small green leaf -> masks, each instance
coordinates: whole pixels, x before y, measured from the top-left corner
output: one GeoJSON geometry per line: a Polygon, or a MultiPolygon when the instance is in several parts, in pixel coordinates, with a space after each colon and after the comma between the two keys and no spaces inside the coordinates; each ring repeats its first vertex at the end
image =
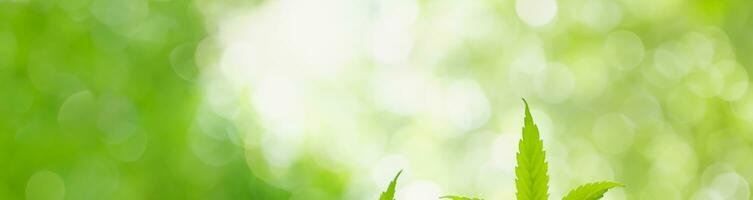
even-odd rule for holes
{"type": "Polygon", "coordinates": [[[401,169],[390,183],[386,191],[382,193],[381,194],[379,200],[394,200],[395,189],[398,177],[399,177],[402,172],[402,170],[401,169]]]}
{"type": "Polygon", "coordinates": [[[563,198],[563,200],[596,200],[601,199],[606,191],[612,188],[617,187],[622,187],[625,186],[619,183],[609,182],[597,182],[593,183],[590,183],[582,185],[571,191],[568,195],[563,198]]]}
{"type": "Polygon", "coordinates": [[[451,196],[444,196],[440,197],[440,199],[444,199],[457,200],[482,200],[484,199],[476,198],[471,198],[465,197],[455,196],[449,195],[451,196]]]}
{"type": "Polygon", "coordinates": [[[523,99],[525,106],[525,112],[524,125],[522,131],[522,137],[519,143],[519,149],[517,155],[516,180],[517,200],[548,200],[548,184],[549,178],[547,174],[548,167],[545,158],[545,153],[543,149],[543,142],[540,137],[538,128],[534,122],[525,99],[523,99]]]}

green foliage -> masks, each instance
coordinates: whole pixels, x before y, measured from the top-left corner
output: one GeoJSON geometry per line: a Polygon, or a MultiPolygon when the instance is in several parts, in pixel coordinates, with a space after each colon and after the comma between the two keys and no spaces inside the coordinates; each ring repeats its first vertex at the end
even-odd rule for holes
{"type": "Polygon", "coordinates": [[[483,200],[479,198],[472,198],[456,196],[443,196],[441,197],[440,198],[440,199],[444,199],[457,200],[483,200]]]}
{"type": "Polygon", "coordinates": [[[381,194],[379,200],[394,200],[395,189],[398,177],[399,177],[402,172],[402,170],[397,173],[397,174],[394,178],[390,183],[386,191],[382,193],[381,194]]]}
{"type": "Polygon", "coordinates": [[[615,187],[623,187],[623,185],[619,183],[609,182],[597,182],[593,183],[590,183],[580,186],[568,193],[569,194],[562,199],[565,200],[597,200],[603,197],[604,193],[608,190],[615,187]]]}
{"type": "Polygon", "coordinates": [[[516,187],[517,191],[516,195],[518,200],[546,200],[548,197],[548,185],[547,164],[545,160],[545,153],[543,149],[543,141],[541,140],[538,128],[533,121],[527,102],[523,100],[525,104],[525,113],[524,126],[522,130],[522,137],[519,143],[519,151],[517,155],[517,159],[518,165],[515,170],[516,176],[516,187]]]}
{"type": "MultiPolygon", "coordinates": [[[[548,167],[546,161],[543,145],[538,128],[534,122],[527,102],[524,98],[525,110],[524,125],[522,131],[522,137],[519,143],[519,151],[517,154],[516,178],[517,200],[548,200],[548,184],[549,178],[547,174],[548,167]]],[[[619,183],[605,181],[585,184],[571,191],[563,200],[596,200],[601,199],[606,191],[615,187],[624,187],[619,183]]],[[[380,200],[394,200],[395,187],[397,179],[402,172],[402,169],[396,176],[390,184],[387,190],[381,194],[380,200]]],[[[461,200],[482,200],[480,199],[449,195],[440,197],[440,199],[461,200]]]]}

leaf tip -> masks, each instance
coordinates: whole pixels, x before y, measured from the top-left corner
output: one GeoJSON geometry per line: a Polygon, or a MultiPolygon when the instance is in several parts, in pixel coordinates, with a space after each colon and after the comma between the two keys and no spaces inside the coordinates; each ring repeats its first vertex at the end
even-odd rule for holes
{"type": "Polygon", "coordinates": [[[526,99],[525,98],[521,98],[524,104],[525,109],[524,113],[525,111],[525,116],[526,120],[528,119],[532,119],[532,117],[530,112],[529,105],[526,99]]]}
{"type": "Polygon", "coordinates": [[[397,182],[396,181],[402,173],[403,171],[403,169],[399,170],[399,171],[395,177],[394,176],[393,182],[397,182]]]}

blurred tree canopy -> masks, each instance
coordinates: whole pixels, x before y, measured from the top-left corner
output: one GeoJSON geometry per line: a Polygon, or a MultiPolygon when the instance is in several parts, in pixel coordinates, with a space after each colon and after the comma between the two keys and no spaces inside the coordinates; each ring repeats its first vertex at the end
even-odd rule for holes
{"type": "Polygon", "coordinates": [[[627,187],[608,193],[605,199],[750,199],[753,166],[753,90],[750,80],[753,63],[753,4],[744,0],[635,0],[485,0],[481,1],[345,0],[303,1],[171,0],[0,0],[0,199],[375,199],[397,170],[405,169],[396,199],[432,198],[448,193],[503,199],[514,197],[513,173],[515,148],[520,128],[521,96],[532,102],[541,129],[551,173],[552,194],[561,194],[578,183],[609,179],[624,183],[627,187]]]}

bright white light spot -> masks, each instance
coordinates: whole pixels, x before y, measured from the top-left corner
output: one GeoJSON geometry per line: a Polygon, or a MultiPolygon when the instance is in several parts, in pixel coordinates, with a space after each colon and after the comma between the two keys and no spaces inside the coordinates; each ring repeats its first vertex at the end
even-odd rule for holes
{"type": "Polygon", "coordinates": [[[373,57],[378,61],[384,63],[391,64],[403,61],[409,56],[413,45],[413,37],[412,26],[419,13],[419,8],[415,1],[411,0],[400,0],[396,1],[381,1],[380,12],[380,16],[373,28],[372,37],[371,49],[373,57]]]}
{"type": "Polygon", "coordinates": [[[447,90],[446,102],[445,103],[446,113],[452,123],[463,132],[472,130],[486,123],[490,115],[490,105],[482,89],[475,81],[467,80],[452,82],[447,90]]]}
{"type": "MultiPolygon", "coordinates": [[[[624,189],[617,188],[615,189],[609,190],[609,192],[604,195],[603,200],[624,200],[628,199],[624,189]]],[[[665,200],[670,200],[668,199],[662,199],[665,200]]],[[[564,192],[563,190],[562,192],[564,192]]]]}
{"type": "MultiPolygon", "coordinates": [[[[499,132],[503,134],[511,134],[516,135],[520,134],[521,128],[524,122],[524,114],[523,116],[524,109],[522,101],[514,101],[507,106],[509,106],[507,109],[499,108],[505,111],[500,113],[499,112],[499,117],[496,122],[500,128],[499,132]]],[[[540,122],[538,116],[533,116],[536,117],[536,122],[540,122]]]]}
{"type": "Polygon", "coordinates": [[[248,58],[248,55],[257,54],[257,52],[250,48],[249,45],[242,43],[236,43],[234,44],[230,44],[224,47],[219,66],[219,69],[224,77],[228,79],[228,82],[234,85],[246,85],[252,80],[259,77],[265,72],[258,62],[260,61],[252,58],[248,58]]]}
{"type": "MultiPolygon", "coordinates": [[[[484,164],[476,167],[467,174],[459,175],[460,179],[466,179],[470,177],[476,179],[472,182],[467,182],[459,183],[462,187],[472,186],[474,190],[483,191],[492,191],[494,192],[484,196],[485,198],[492,199],[514,199],[515,192],[514,190],[515,186],[513,181],[499,181],[500,179],[511,180],[515,180],[515,175],[513,171],[502,171],[488,164],[484,164]],[[499,195],[504,194],[503,197],[499,195]]],[[[458,188],[461,186],[448,187],[450,186],[444,186],[451,189],[447,190],[457,190],[453,188],[458,188]]],[[[472,194],[465,194],[470,196],[472,194]]],[[[455,182],[453,179],[451,182],[455,182]]]]}
{"type": "Polygon", "coordinates": [[[270,130],[280,130],[286,132],[298,132],[302,131],[305,124],[306,107],[304,102],[305,98],[303,87],[299,82],[288,76],[271,75],[266,77],[259,81],[255,88],[251,89],[252,95],[252,102],[257,112],[261,115],[264,127],[270,130]]]}
{"type": "MultiPolygon", "coordinates": [[[[384,185],[389,183],[400,170],[406,172],[410,171],[408,160],[402,155],[389,155],[380,159],[375,166],[371,170],[372,179],[375,185],[384,185]]],[[[405,180],[406,173],[401,175],[402,179],[400,180],[405,180]]]]}
{"type": "Polygon", "coordinates": [[[397,190],[395,197],[400,199],[423,200],[436,200],[440,196],[444,195],[442,189],[438,185],[433,182],[429,181],[417,181],[397,190]]]}
{"type": "MultiPolygon", "coordinates": [[[[524,115],[523,116],[524,108],[520,100],[517,105],[519,105],[505,111],[502,119],[498,121],[500,127],[502,127],[501,134],[510,134],[517,137],[521,134],[521,129],[523,125],[524,115]]],[[[536,124],[539,129],[541,137],[545,141],[549,141],[552,135],[554,129],[553,127],[554,125],[549,115],[545,112],[541,110],[534,107],[530,110],[532,115],[535,120],[536,124]]],[[[543,144],[548,147],[549,143],[543,144]]],[[[517,146],[517,140],[515,140],[516,144],[517,146]]],[[[528,103],[531,103],[530,99],[528,103]]]]}
{"type": "Polygon", "coordinates": [[[47,171],[40,171],[33,174],[26,184],[26,200],[60,200],[64,199],[65,195],[65,184],[63,180],[60,176],[53,172],[47,171]]]}
{"type": "MultiPolygon", "coordinates": [[[[539,130],[542,140],[547,141],[553,140],[553,133],[555,129],[554,124],[551,117],[547,113],[539,109],[535,108],[531,110],[531,114],[535,120],[535,122],[539,130]]],[[[521,124],[518,125],[518,129],[512,133],[520,134],[520,128],[522,128],[521,124]]],[[[552,142],[548,143],[544,143],[545,149],[548,149],[552,142]]],[[[518,113],[522,121],[523,116],[522,111],[518,113]]]]}
{"type": "Polygon", "coordinates": [[[423,111],[430,105],[426,102],[431,102],[429,98],[433,96],[439,89],[433,81],[423,72],[416,69],[400,66],[402,67],[392,67],[381,69],[375,74],[372,83],[375,90],[374,94],[377,99],[387,110],[400,115],[412,115],[423,111]]]}
{"type": "Polygon", "coordinates": [[[397,30],[391,30],[388,28],[378,28],[373,35],[372,50],[373,57],[378,61],[384,63],[397,63],[404,60],[408,57],[413,44],[412,37],[409,31],[397,30]]]}
{"type": "Polygon", "coordinates": [[[226,81],[218,77],[211,77],[216,80],[209,81],[205,84],[204,93],[205,103],[208,104],[212,111],[217,114],[223,117],[228,118],[232,118],[240,112],[238,108],[239,100],[239,95],[236,88],[232,85],[226,81]]]}
{"type": "Polygon", "coordinates": [[[225,76],[232,77],[236,76],[241,79],[252,79],[265,76],[267,71],[271,69],[279,70],[285,73],[295,73],[307,78],[317,79],[334,77],[341,71],[356,52],[356,33],[358,22],[350,1],[335,0],[315,1],[295,0],[267,2],[250,14],[229,19],[220,25],[220,41],[228,50],[222,60],[225,76]]]}
{"type": "Polygon", "coordinates": [[[300,134],[281,132],[268,132],[263,135],[261,142],[262,152],[268,163],[275,167],[287,168],[299,157],[302,143],[302,139],[300,134]]]}
{"type": "Polygon", "coordinates": [[[750,193],[749,189],[749,185],[745,178],[736,173],[732,172],[721,174],[715,177],[710,187],[719,192],[725,199],[744,200],[749,199],[750,193]]]}
{"type": "Polygon", "coordinates": [[[492,166],[498,169],[509,172],[513,172],[516,162],[515,157],[518,149],[517,145],[520,138],[519,134],[508,133],[499,135],[494,141],[491,147],[491,153],[489,154],[492,166]]]}
{"type": "Polygon", "coordinates": [[[557,13],[557,4],[555,0],[516,0],[516,12],[519,18],[528,25],[536,27],[545,25],[553,20],[557,13]]]}

